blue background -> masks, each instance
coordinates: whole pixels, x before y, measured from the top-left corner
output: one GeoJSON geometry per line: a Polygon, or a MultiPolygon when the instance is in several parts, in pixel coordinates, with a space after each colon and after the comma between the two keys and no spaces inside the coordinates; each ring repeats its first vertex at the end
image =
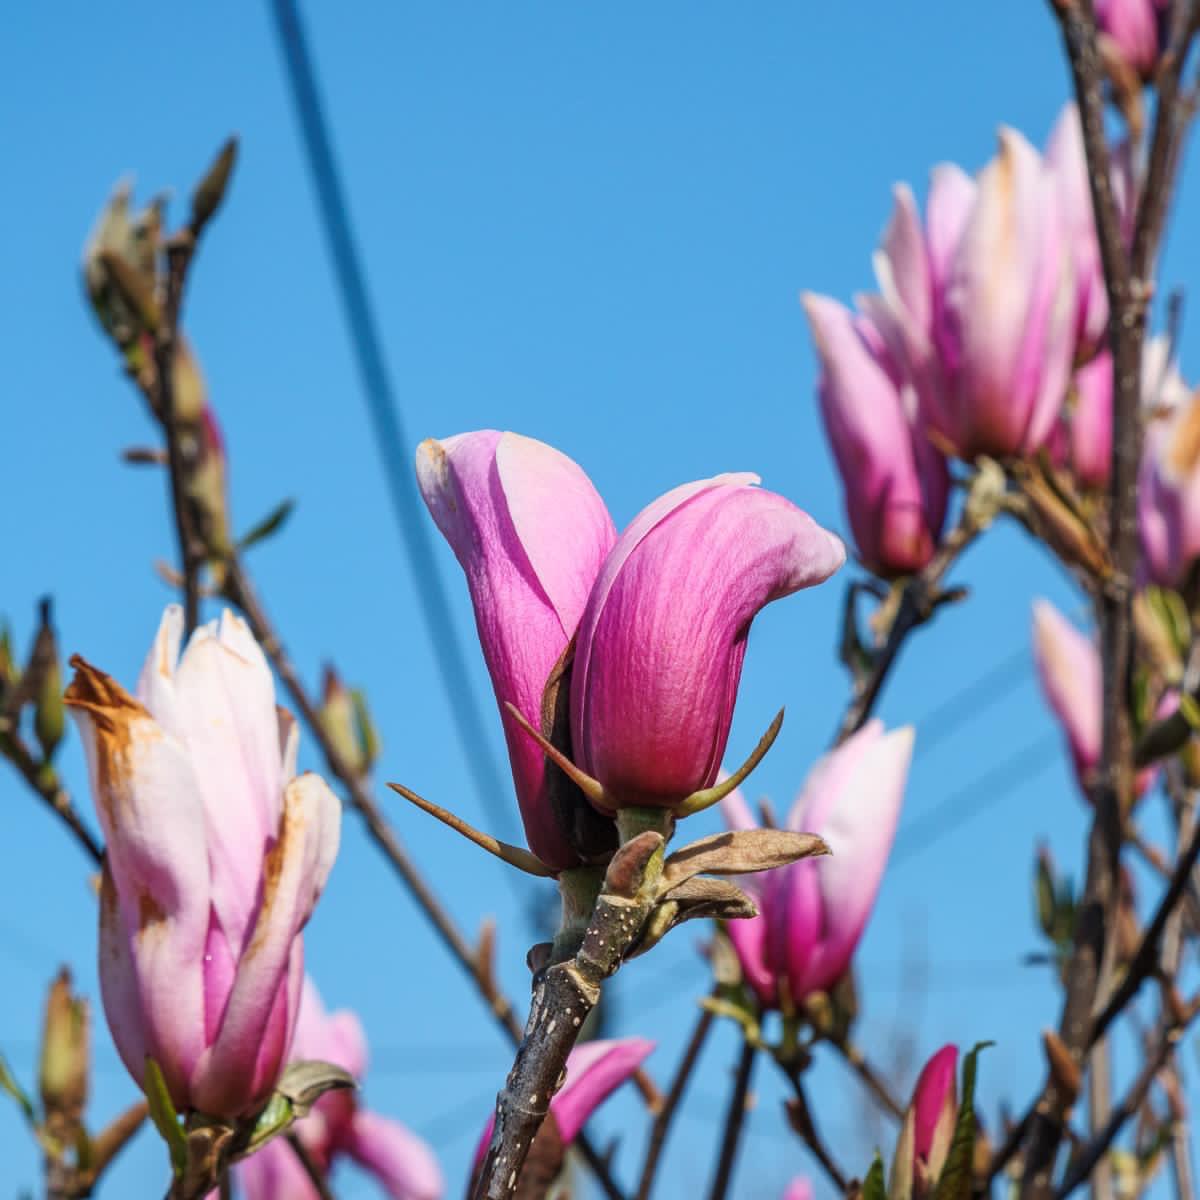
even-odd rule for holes
{"type": "MultiPolygon", "coordinates": [[[[840,493],[815,412],[815,363],[796,295],[807,287],[846,299],[871,285],[870,258],[897,179],[923,186],[936,161],[982,166],[1002,120],[1042,143],[1068,90],[1056,35],[1044,4],[716,4],[309,5],[307,23],[410,441],[491,425],[535,435],[571,453],[591,474],[619,525],[673,484],[726,470],[750,470],[842,532],[840,493]]],[[[25,649],[37,595],[54,593],[63,644],[132,683],[169,595],[151,565],[175,553],[160,474],[119,464],[120,449],[153,440],[151,426],[82,301],[77,267],[85,234],[119,174],[136,170],[141,199],[166,186],[185,196],[222,138],[237,130],[243,151],[230,201],[201,252],[186,317],[230,444],[233,520],[243,530],[286,495],[300,506],[284,534],[253,553],[251,567],[309,684],[326,656],[368,691],[385,742],[377,780],[397,779],[511,837],[472,791],[385,493],[265,4],[223,2],[199,6],[46,4],[10,8],[0,50],[0,156],[6,179],[0,302],[4,340],[1,604],[25,649]]],[[[1087,816],[1023,659],[1033,595],[1080,604],[1051,562],[1016,530],[1000,526],[954,573],[973,595],[913,640],[880,707],[889,724],[916,722],[917,751],[894,861],[860,954],[864,1046],[905,1078],[943,1041],[997,1040],[983,1061],[981,1091],[993,1127],[1000,1100],[1022,1109],[1043,1075],[1036,1032],[1057,1021],[1058,1001],[1045,969],[1019,965],[1038,944],[1030,919],[1032,846],[1040,836],[1077,872],[1087,816]],[[959,690],[1005,662],[985,704],[959,690]]],[[[329,1004],[358,1009],[373,1045],[366,1100],[433,1141],[454,1194],[511,1053],[349,812],[341,858],[308,935],[309,964],[329,1004]]],[[[0,910],[0,1045],[24,1080],[32,1081],[43,988],[61,961],[95,997],[94,910],[86,861],[8,768],[0,768],[4,826],[0,910]]],[[[837,582],[770,607],[755,625],[729,753],[740,760],[781,703],[789,719],[751,788],[785,805],[828,740],[847,691],[834,649],[846,570],[837,582]]],[[[534,936],[499,867],[381,789],[379,799],[465,929],[497,916],[501,975],[512,996],[527,995],[524,949],[534,936]]],[[[667,1080],[706,982],[701,929],[685,928],[615,981],[609,1029],[659,1039],[649,1068],[667,1080]]],[[[712,1040],[669,1149],[659,1195],[687,1196],[707,1185],[737,1040],[724,1026],[712,1040]]],[[[797,1172],[819,1175],[782,1120],[780,1087],[763,1061],[735,1194],[773,1196],[797,1172]]],[[[890,1150],[892,1130],[866,1117],[857,1082],[824,1058],[817,1067],[817,1116],[849,1171],[864,1171],[874,1143],[890,1150]]],[[[38,1161],[15,1107],[0,1103],[0,1190],[37,1189],[38,1161]]],[[[166,1158],[146,1131],[107,1179],[103,1195],[160,1194],[166,1158]]],[[[630,1089],[600,1113],[597,1131],[620,1140],[617,1174],[628,1181],[640,1159],[643,1117],[630,1089]]],[[[105,1120],[135,1095],[97,1019],[94,1121],[105,1120]]],[[[479,693],[491,704],[458,569],[440,541],[437,548],[479,693]]],[[[72,733],[60,755],[66,778],[90,816],[79,746],[72,733]]],[[[1169,283],[1198,251],[1192,229],[1179,229],[1165,267],[1169,283]]],[[[341,1197],[377,1194],[349,1169],[335,1179],[341,1197]]],[[[489,707],[490,754],[502,751],[489,707]]],[[[1198,361],[1187,329],[1182,363],[1198,361]]]]}

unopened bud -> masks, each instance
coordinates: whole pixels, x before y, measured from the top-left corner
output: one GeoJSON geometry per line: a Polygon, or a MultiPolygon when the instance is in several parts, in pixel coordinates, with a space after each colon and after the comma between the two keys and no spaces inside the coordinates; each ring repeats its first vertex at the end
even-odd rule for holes
{"type": "Polygon", "coordinates": [[[197,360],[186,338],[180,335],[175,348],[173,379],[173,418],[182,424],[194,424],[202,420],[207,406],[207,393],[204,379],[197,360]]]}
{"type": "Polygon", "coordinates": [[[0,700],[11,690],[16,687],[20,679],[20,669],[13,654],[11,632],[6,623],[0,630],[0,700]]]}
{"type": "Polygon", "coordinates": [[[80,1118],[86,1103],[89,1084],[90,1023],[88,1003],[72,993],[70,971],[64,967],[53,982],[48,992],[41,1052],[39,1087],[44,1111],[48,1114],[60,1114],[74,1121],[80,1118]]]}
{"type": "Polygon", "coordinates": [[[352,696],[331,664],[327,664],[324,671],[321,709],[319,713],[321,726],[340,757],[357,775],[362,773],[361,758],[355,729],[354,706],[352,696]]]}
{"type": "Polygon", "coordinates": [[[202,520],[201,538],[218,560],[226,552],[229,545],[229,525],[226,483],[226,461],[223,437],[211,407],[205,407],[201,413],[198,425],[199,447],[197,462],[190,481],[191,493],[202,520]]]}
{"type": "Polygon", "coordinates": [[[1081,1072],[1077,1061],[1059,1035],[1052,1031],[1048,1030],[1043,1032],[1042,1039],[1051,1078],[1070,1107],[1078,1096],[1081,1084],[1081,1072]]]}
{"type": "Polygon", "coordinates": [[[1038,847],[1035,871],[1035,898],[1038,920],[1043,933],[1050,939],[1054,939],[1057,907],[1054,863],[1050,850],[1044,843],[1038,847]]]}
{"type": "Polygon", "coordinates": [[[202,180],[197,187],[192,197],[191,230],[197,236],[216,212],[222,203],[237,156],[238,142],[236,137],[231,137],[224,144],[202,180]]]}
{"type": "Polygon", "coordinates": [[[65,710],[57,645],[52,622],[52,606],[50,598],[43,598],[40,608],[40,624],[28,674],[36,681],[34,730],[46,760],[50,759],[62,738],[65,726],[65,710]]]}

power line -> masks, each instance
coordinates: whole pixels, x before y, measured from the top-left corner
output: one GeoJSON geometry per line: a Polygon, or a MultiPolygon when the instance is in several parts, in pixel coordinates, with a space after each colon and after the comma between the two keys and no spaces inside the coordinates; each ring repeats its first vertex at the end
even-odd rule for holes
{"type": "Polygon", "coordinates": [[[451,609],[432,546],[431,534],[410,478],[402,473],[402,464],[411,464],[413,452],[390,381],[342,184],[306,38],[295,0],[271,0],[278,40],[283,57],[327,241],[394,514],[400,529],[424,620],[440,663],[442,681],[454,717],[466,764],[484,804],[501,833],[511,834],[516,828],[512,808],[503,802],[505,790],[474,690],[470,686],[466,659],[449,614],[451,609]]]}
{"type": "Polygon", "coordinates": [[[1059,733],[1048,730],[945,798],[903,830],[903,840],[892,850],[891,865],[895,865],[914,857],[981,814],[1018,787],[1039,775],[1057,756],[1059,733]]]}

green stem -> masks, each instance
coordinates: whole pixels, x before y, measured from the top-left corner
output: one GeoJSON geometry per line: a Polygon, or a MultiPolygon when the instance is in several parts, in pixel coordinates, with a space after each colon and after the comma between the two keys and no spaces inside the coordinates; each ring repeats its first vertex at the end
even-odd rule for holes
{"type": "Polygon", "coordinates": [[[562,962],[574,957],[580,947],[604,882],[604,868],[592,866],[582,866],[561,871],[558,878],[562,907],[560,926],[554,937],[551,962],[562,962]]]}

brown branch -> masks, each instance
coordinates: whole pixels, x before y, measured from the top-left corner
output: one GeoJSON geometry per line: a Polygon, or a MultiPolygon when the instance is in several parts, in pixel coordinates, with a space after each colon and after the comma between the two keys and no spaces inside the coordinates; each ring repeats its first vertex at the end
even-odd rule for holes
{"type": "Polygon", "coordinates": [[[95,835],[90,831],[73,805],[70,795],[62,785],[55,769],[48,763],[39,763],[15,728],[0,734],[0,756],[6,757],[46,805],[62,822],[88,856],[98,865],[103,858],[103,850],[95,835]]]}
{"type": "Polygon", "coordinates": [[[1156,1077],[1163,1068],[1187,1026],[1200,1009],[1200,1003],[1193,1001],[1186,1012],[1177,1019],[1168,1021],[1155,1048],[1149,1053],[1141,1070],[1122,1101],[1114,1110],[1106,1126],[1073,1156],[1063,1181],[1054,1194],[1056,1200],[1062,1200],[1085,1181],[1107,1151],[1125,1123],[1137,1113],[1156,1077]]]}
{"type": "Polygon", "coordinates": [[[200,576],[206,554],[190,483],[195,475],[197,446],[193,438],[185,438],[177,417],[174,386],[176,353],[183,295],[195,247],[195,238],[189,230],[182,230],[167,245],[167,268],[163,311],[155,338],[155,392],[151,405],[161,424],[166,442],[172,505],[180,554],[186,637],[196,628],[199,620],[200,576]]]}
{"type": "MultiPolygon", "coordinates": [[[[1053,0],[1068,58],[1081,119],[1091,197],[1110,310],[1110,342],[1113,355],[1113,443],[1109,501],[1110,559],[1115,572],[1099,595],[1100,644],[1103,672],[1103,708],[1101,758],[1092,797],[1094,817],[1089,837],[1085,880],[1069,964],[1059,1035],[1068,1053],[1079,1060],[1096,1039],[1091,1013],[1101,977],[1115,900],[1124,800],[1132,795],[1133,747],[1127,699],[1132,645],[1132,582],[1137,560],[1136,487],[1141,446],[1140,391],[1142,344],[1150,286],[1148,275],[1161,231],[1177,149],[1175,106],[1178,78],[1191,34],[1172,45],[1175,55],[1161,70],[1150,170],[1140,201],[1131,255],[1126,253],[1112,187],[1111,160],[1105,132],[1104,79],[1091,0],[1053,0]]],[[[1021,1194],[1024,1200],[1042,1200],[1050,1195],[1053,1167],[1072,1099],[1052,1071],[1031,1118],[1021,1194]]]]}
{"type": "Polygon", "coordinates": [[[750,1084],[757,1055],[757,1046],[749,1040],[744,1040],[741,1049],[729,1098],[720,1152],[712,1184],[709,1193],[709,1200],[724,1200],[731,1180],[748,1109],[750,1084]]]}
{"type": "Polygon", "coordinates": [[[714,1016],[708,1008],[702,1008],[664,1101],[657,1114],[651,1131],[635,1200],[649,1200],[661,1154],[669,1131],[705,1042],[714,1022],[714,1016]]]}
{"type": "Polygon", "coordinates": [[[831,1040],[829,1044],[833,1046],[871,1094],[878,1106],[898,1120],[903,1119],[904,1109],[892,1094],[886,1083],[857,1047],[846,1041],[831,1040]]]}
{"type": "Polygon", "coordinates": [[[816,1159],[838,1192],[845,1195],[848,1191],[848,1181],[844,1171],[837,1164],[821,1137],[814,1121],[803,1084],[801,1071],[792,1066],[780,1063],[793,1089],[795,1097],[788,1107],[788,1114],[791,1125],[816,1159]]]}
{"type": "Polygon", "coordinates": [[[333,1200],[333,1196],[323,1173],[296,1132],[288,1132],[285,1136],[287,1142],[317,1194],[321,1200],[333,1200]]]}
{"type": "MultiPolygon", "coordinates": [[[[622,829],[623,844],[611,861],[582,942],[573,957],[552,962],[537,974],[525,1033],[504,1086],[497,1097],[493,1133],[474,1189],[475,1200],[512,1200],[526,1159],[564,1075],[567,1059],[584,1022],[599,1001],[604,982],[614,974],[637,941],[656,903],[656,888],[662,872],[663,833],[648,828],[636,833],[627,827],[622,829]]],[[[622,817],[644,815],[644,810],[623,810],[622,817]]],[[[670,817],[656,812],[656,818],[665,823],[670,817]]]]}
{"type": "Polygon", "coordinates": [[[930,619],[941,599],[941,582],[954,563],[985,526],[969,503],[959,523],[946,538],[926,567],[904,584],[896,614],[882,646],[875,655],[870,668],[855,680],[854,694],[835,735],[834,744],[840,744],[864,725],[869,718],[885,682],[910,634],[930,619]]]}

